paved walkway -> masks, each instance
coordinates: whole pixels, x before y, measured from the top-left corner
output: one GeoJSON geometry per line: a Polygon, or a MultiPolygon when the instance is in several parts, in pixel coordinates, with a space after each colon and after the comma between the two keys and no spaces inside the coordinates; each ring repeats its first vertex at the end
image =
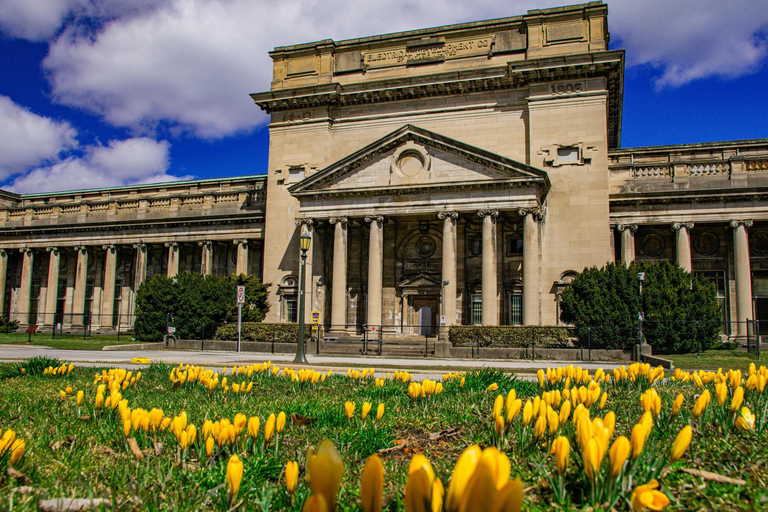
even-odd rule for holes
{"type": "MultiPolygon", "coordinates": [[[[107,351],[85,350],[67,350],[36,346],[0,345],[0,361],[6,362],[44,355],[81,366],[101,366],[139,368],[147,365],[135,365],[131,361],[135,356],[171,364],[185,364],[200,365],[212,368],[221,368],[271,361],[282,366],[301,367],[292,363],[294,354],[279,354],[244,352],[175,350],[113,350],[107,351]]],[[[376,357],[347,357],[308,355],[309,367],[340,369],[344,371],[349,367],[361,368],[366,367],[375,367],[377,374],[398,370],[407,370],[413,374],[416,380],[441,378],[442,373],[486,367],[524,372],[530,374],[541,368],[563,366],[570,364],[591,370],[601,367],[607,371],[623,364],[615,362],[503,360],[459,359],[437,359],[433,358],[415,359],[376,357]]]]}

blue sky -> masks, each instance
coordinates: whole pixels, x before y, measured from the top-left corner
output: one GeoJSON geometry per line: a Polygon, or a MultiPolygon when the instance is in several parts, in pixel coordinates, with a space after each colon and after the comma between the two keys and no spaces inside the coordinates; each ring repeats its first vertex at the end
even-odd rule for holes
{"type": "MultiPolygon", "coordinates": [[[[268,90],[272,72],[268,53],[273,47],[327,38],[342,39],[439,25],[523,14],[529,9],[562,5],[568,2],[475,0],[470,2],[398,0],[361,2],[344,0],[157,0],[0,0],[0,187],[23,193],[265,173],[268,155],[267,117],[252,102],[247,93],[268,90]]],[[[748,0],[697,0],[608,1],[611,47],[627,49],[622,142],[624,147],[731,140],[768,137],[768,2],[748,0]]]]}

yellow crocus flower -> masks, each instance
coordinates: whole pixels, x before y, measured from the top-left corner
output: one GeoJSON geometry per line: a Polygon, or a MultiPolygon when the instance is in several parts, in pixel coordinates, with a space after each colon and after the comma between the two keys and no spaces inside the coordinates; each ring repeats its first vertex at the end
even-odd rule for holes
{"type": "Polygon", "coordinates": [[[235,454],[230,457],[227,465],[226,474],[226,480],[228,489],[229,501],[231,502],[238,494],[243,474],[243,464],[237,455],[235,454]]]}
{"type": "Polygon", "coordinates": [[[271,439],[274,433],[276,418],[273,412],[268,418],[265,427],[265,442],[269,442],[271,439]]]}
{"type": "Polygon", "coordinates": [[[377,408],[376,419],[376,421],[380,421],[383,416],[385,408],[385,407],[384,403],[380,403],[377,408]]]}
{"type": "Polygon", "coordinates": [[[299,471],[297,462],[293,461],[288,461],[285,467],[286,489],[290,494],[293,494],[296,488],[298,480],[298,473],[299,471]]]}
{"type": "Polygon", "coordinates": [[[322,496],[330,511],[335,511],[338,489],[342,479],[343,471],[343,463],[337,451],[332,442],[328,440],[324,440],[320,445],[316,453],[310,452],[307,461],[308,478],[314,493],[322,496]]]}
{"type": "Polygon", "coordinates": [[[681,458],[687,449],[691,441],[692,435],[692,428],[690,425],[686,425],[681,429],[676,438],[671,449],[670,456],[670,463],[673,463],[681,458]]]}
{"type": "Polygon", "coordinates": [[[464,493],[469,480],[473,473],[480,459],[482,452],[481,448],[476,445],[472,445],[464,450],[464,451],[455,464],[448,488],[445,501],[445,508],[446,512],[458,512],[462,497],[464,493]]]}
{"type": "Polygon", "coordinates": [[[367,402],[364,402],[362,408],[362,412],[361,416],[363,420],[365,420],[370,411],[372,407],[371,403],[367,402]]]}
{"type": "Polygon", "coordinates": [[[669,504],[669,500],[665,494],[656,490],[659,486],[658,482],[654,479],[647,484],[638,486],[634,489],[630,499],[634,512],[640,512],[649,509],[656,511],[661,510],[669,504]]]}
{"type": "Polygon", "coordinates": [[[616,439],[612,445],[609,453],[611,466],[611,478],[615,479],[621,472],[630,452],[630,441],[625,436],[621,436],[616,439]]]}
{"type": "Polygon", "coordinates": [[[285,412],[281,411],[280,412],[277,417],[276,422],[276,430],[279,435],[284,429],[286,422],[286,416],[285,412]]]}
{"type": "Polygon", "coordinates": [[[384,476],[384,468],[380,457],[376,454],[369,456],[365,464],[361,478],[360,500],[363,512],[381,512],[382,508],[384,476]]]}
{"type": "Polygon", "coordinates": [[[355,408],[355,404],[351,401],[347,401],[345,404],[345,410],[348,420],[352,420],[351,419],[354,413],[355,408]]]}
{"type": "Polygon", "coordinates": [[[559,436],[553,441],[557,468],[559,474],[562,475],[567,471],[570,455],[570,443],[567,437],[559,436]]]}

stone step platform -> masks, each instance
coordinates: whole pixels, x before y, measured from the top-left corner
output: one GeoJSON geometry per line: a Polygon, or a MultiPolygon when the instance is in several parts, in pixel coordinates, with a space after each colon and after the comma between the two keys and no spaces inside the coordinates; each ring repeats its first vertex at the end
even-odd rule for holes
{"type": "MultiPolygon", "coordinates": [[[[325,339],[321,351],[323,355],[338,356],[358,356],[362,355],[410,358],[420,358],[425,357],[425,348],[424,337],[399,336],[395,337],[386,337],[382,340],[381,353],[379,355],[379,339],[369,339],[366,346],[368,354],[363,354],[363,346],[362,336],[346,336],[335,339],[325,339]]],[[[435,338],[431,338],[426,345],[428,356],[434,355],[434,348],[435,338]]]]}

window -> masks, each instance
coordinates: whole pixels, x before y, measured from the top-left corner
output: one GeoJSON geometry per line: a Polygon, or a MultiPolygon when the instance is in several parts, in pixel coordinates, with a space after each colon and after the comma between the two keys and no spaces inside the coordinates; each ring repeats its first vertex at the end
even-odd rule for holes
{"type": "Polygon", "coordinates": [[[523,294],[509,294],[509,325],[523,325],[523,294]]]}
{"type": "Polygon", "coordinates": [[[291,323],[297,323],[298,319],[297,310],[297,300],[294,298],[288,298],[285,303],[286,311],[286,322],[291,323]]]}
{"type": "Polygon", "coordinates": [[[470,255],[477,256],[482,254],[482,239],[479,237],[474,237],[470,239],[470,255]]]}
{"type": "Polygon", "coordinates": [[[506,255],[510,256],[523,253],[523,239],[518,236],[520,235],[511,235],[506,237],[506,255]]]}
{"type": "Polygon", "coordinates": [[[471,315],[472,325],[482,325],[482,294],[473,294],[471,297],[471,315]]]}
{"type": "Polygon", "coordinates": [[[720,307],[722,324],[721,333],[726,334],[728,329],[727,300],[725,273],[724,271],[694,271],[695,277],[703,278],[713,283],[715,287],[717,300],[720,307]]]}

